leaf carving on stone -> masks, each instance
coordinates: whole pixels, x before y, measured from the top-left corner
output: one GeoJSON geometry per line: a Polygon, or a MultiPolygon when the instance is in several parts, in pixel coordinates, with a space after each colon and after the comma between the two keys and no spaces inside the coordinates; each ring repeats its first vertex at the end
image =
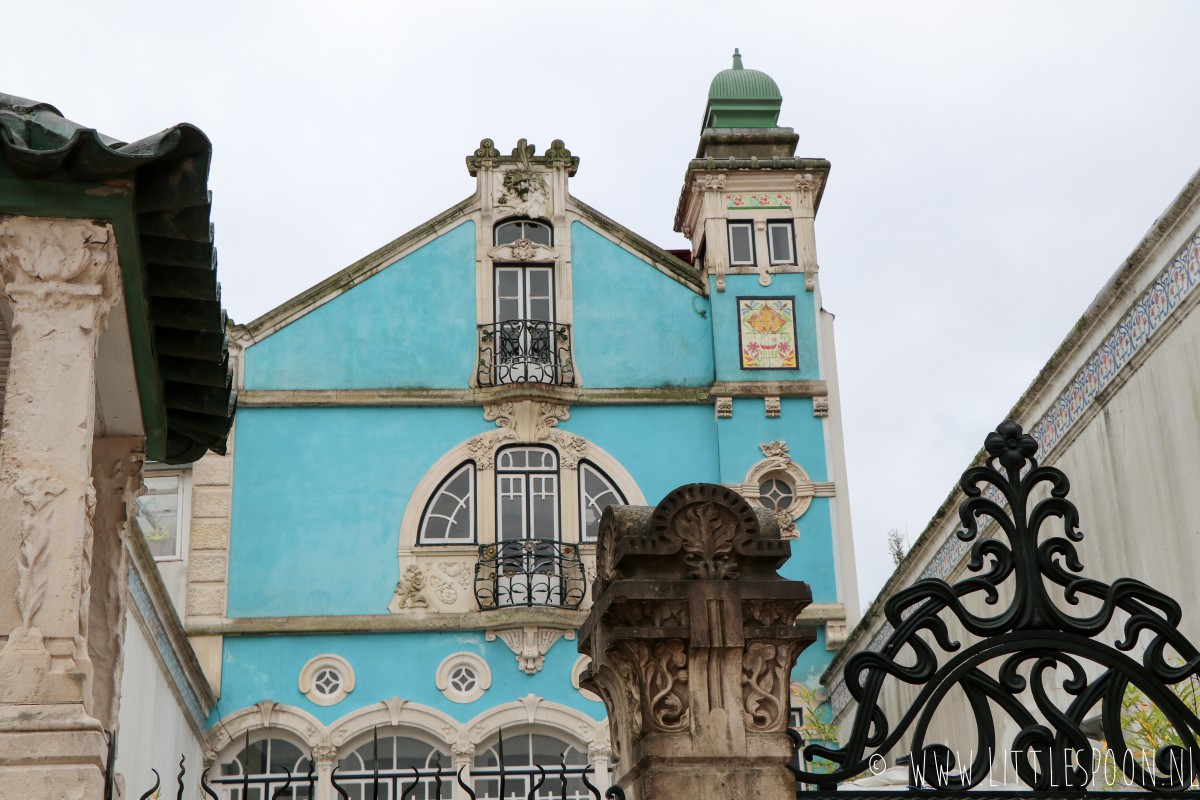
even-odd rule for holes
{"type": "Polygon", "coordinates": [[[673,520],[674,533],[680,539],[689,579],[738,579],[737,564],[730,558],[739,530],[738,520],[721,507],[713,503],[695,503],[680,510],[673,520]]]}
{"type": "Polygon", "coordinates": [[[669,732],[683,730],[688,726],[689,701],[687,692],[688,672],[687,650],[684,642],[675,638],[651,644],[644,642],[623,642],[624,647],[638,674],[642,691],[639,704],[644,715],[645,725],[656,730],[669,732]]]}
{"type": "Polygon", "coordinates": [[[32,475],[17,483],[15,487],[22,497],[27,510],[21,517],[21,539],[17,562],[18,572],[18,609],[22,631],[34,626],[34,618],[44,602],[49,574],[46,564],[51,536],[49,521],[52,510],[47,510],[51,501],[65,491],[66,486],[55,477],[43,472],[32,475]]]}
{"type": "Polygon", "coordinates": [[[757,730],[783,730],[787,711],[788,674],[790,665],[790,649],[785,645],[761,641],[754,641],[747,644],[744,654],[742,675],[743,703],[750,727],[757,730]]]}

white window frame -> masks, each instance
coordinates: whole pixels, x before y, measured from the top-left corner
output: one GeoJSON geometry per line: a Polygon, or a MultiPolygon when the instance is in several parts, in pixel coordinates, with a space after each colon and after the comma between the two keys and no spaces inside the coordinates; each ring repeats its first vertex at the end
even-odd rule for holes
{"type": "Polygon", "coordinates": [[[549,247],[553,247],[553,226],[541,220],[519,218],[503,220],[495,225],[493,235],[493,245],[511,244],[522,239],[537,241],[529,236],[526,228],[532,226],[545,230],[547,242],[539,243],[549,247]],[[510,225],[521,225],[520,235],[515,239],[507,239],[501,242],[500,235],[501,230],[510,225]]]}
{"type": "MultiPolygon", "coordinates": [[[[497,453],[495,467],[496,485],[495,526],[497,542],[538,540],[562,542],[562,491],[561,468],[558,454],[553,448],[542,445],[520,445],[506,448],[497,453]],[[553,536],[550,538],[531,536],[532,499],[535,493],[535,478],[539,478],[543,484],[547,479],[551,482],[554,508],[553,536]],[[511,483],[515,478],[520,484],[520,496],[522,500],[522,537],[518,539],[504,539],[502,503],[506,495],[503,483],[507,480],[511,483]],[[552,457],[552,467],[503,467],[504,455],[523,450],[540,452],[552,457]]],[[[539,494],[547,494],[543,485],[539,494]]],[[[508,496],[518,496],[509,489],[508,496]]]]}
{"type": "Polygon", "coordinates": [[[754,220],[729,220],[727,224],[729,256],[730,266],[752,266],[756,264],[756,248],[754,224],[754,220]],[[743,229],[747,232],[750,249],[749,260],[739,260],[735,259],[734,236],[734,231],[743,229]]]}
{"type": "Polygon", "coordinates": [[[795,227],[791,221],[767,221],[767,242],[770,261],[770,265],[796,265],[795,242],[795,227]],[[776,229],[785,229],[787,236],[788,253],[784,256],[775,252],[775,240],[771,233],[776,229]]]}
{"type": "MultiPolygon", "coordinates": [[[[432,494],[422,514],[417,543],[424,546],[474,545],[477,541],[476,500],[477,494],[477,480],[475,464],[471,461],[466,461],[455,468],[444,477],[432,494]],[[458,501],[460,509],[464,499],[467,507],[469,538],[455,538],[443,537],[431,539],[426,536],[428,524],[433,515],[433,509],[444,492],[458,501]],[[462,498],[448,492],[448,487],[464,469],[468,475],[469,486],[466,498],[462,498]]],[[[437,518],[445,518],[442,514],[437,518]]]]}
{"type": "MultiPolygon", "coordinates": [[[[143,473],[143,483],[147,478],[177,476],[179,480],[177,494],[178,511],[177,523],[176,552],[169,555],[154,555],[155,562],[176,562],[185,560],[188,549],[191,516],[192,482],[192,470],[190,466],[179,467],[152,462],[145,465],[143,473]]],[[[134,528],[138,527],[135,519],[134,528]]],[[[142,535],[140,529],[136,533],[142,535]]]]}
{"type": "Polygon", "coordinates": [[[628,501],[619,487],[602,469],[588,461],[580,461],[578,468],[579,524],[579,537],[578,541],[582,544],[595,544],[599,537],[590,537],[587,532],[587,513],[590,498],[586,491],[585,480],[585,471],[590,471],[604,483],[609,491],[617,496],[619,504],[625,505],[628,501]]]}

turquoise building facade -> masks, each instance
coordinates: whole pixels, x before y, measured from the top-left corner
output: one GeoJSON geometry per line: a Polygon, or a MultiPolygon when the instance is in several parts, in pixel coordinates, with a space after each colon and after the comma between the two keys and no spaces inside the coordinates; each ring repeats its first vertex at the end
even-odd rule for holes
{"type": "MultiPolygon", "coordinates": [[[[653,505],[675,487],[692,482],[724,483],[775,512],[794,551],[782,574],[809,582],[815,602],[806,614],[820,633],[794,670],[798,713],[820,675],[858,615],[830,316],[821,306],[813,223],[830,164],[794,156],[798,135],[776,123],[782,99],[773,80],[740,64],[713,79],[698,155],[688,162],[675,223],[692,244],[688,251],[663,250],[569,194],[579,161],[559,140],[541,153],[523,140],[507,155],[486,138],[466,162],[476,186],[469,198],[234,333],[240,402],[230,456],[196,464],[186,617],[201,663],[220,693],[210,721],[208,762],[224,796],[243,800],[243,777],[253,775],[249,798],[281,784],[287,771],[317,774],[317,797],[334,797],[332,775],[358,799],[374,762],[386,773],[436,764],[472,775],[479,796],[496,796],[487,772],[500,756],[515,770],[538,763],[593,763],[602,789],[613,759],[602,703],[577,685],[585,663],[575,650],[575,631],[589,608],[599,514],[610,503],[653,505]],[[206,535],[206,523],[227,518],[228,536],[206,535]]],[[[434,796],[425,779],[412,797],[434,796]]]]}

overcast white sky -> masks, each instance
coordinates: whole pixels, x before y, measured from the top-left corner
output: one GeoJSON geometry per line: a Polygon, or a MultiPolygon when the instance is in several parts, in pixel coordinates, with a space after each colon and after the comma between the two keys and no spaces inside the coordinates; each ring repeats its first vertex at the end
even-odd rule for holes
{"type": "Polygon", "coordinates": [[[837,341],[860,584],[864,607],[892,571],[883,540],[893,526],[914,541],[973,454],[1126,255],[1200,164],[1199,4],[1183,2],[785,2],[423,3],[281,2],[135,3],[14,3],[3,10],[0,91],[54,104],[69,118],[130,141],[184,120],[200,126],[215,143],[212,186],[224,301],[235,321],[247,322],[461,199],[474,189],[462,160],[487,135],[506,153],[523,136],[543,149],[557,137],[583,159],[572,193],[664,247],[685,246],[671,226],[685,165],[695,151],[708,84],[739,46],[748,66],[772,74],[785,96],[781,122],[798,130],[800,155],[829,158],[834,164],[816,226],[824,303],[837,317],[837,341]]]}

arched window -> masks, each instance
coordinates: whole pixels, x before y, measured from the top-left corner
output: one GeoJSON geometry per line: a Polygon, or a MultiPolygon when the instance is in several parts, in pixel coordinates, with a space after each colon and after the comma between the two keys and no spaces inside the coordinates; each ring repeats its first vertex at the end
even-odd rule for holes
{"type": "MultiPolygon", "coordinates": [[[[591,796],[579,777],[579,769],[588,764],[585,748],[572,744],[553,735],[535,731],[518,733],[505,733],[503,740],[503,757],[506,797],[526,797],[539,776],[538,765],[545,769],[547,776],[545,783],[535,796],[540,799],[561,798],[561,785],[557,772],[561,761],[565,761],[570,772],[566,795],[567,800],[588,800],[591,796]]],[[[472,774],[479,800],[499,798],[500,743],[494,740],[487,746],[482,745],[477,749],[472,774]]],[[[588,777],[593,784],[597,781],[592,777],[588,777]]]]}
{"type": "Polygon", "coordinates": [[[251,733],[251,741],[241,746],[237,753],[220,765],[218,777],[210,779],[213,788],[221,792],[221,800],[265,800],[276,797],[276,792],[288,782],[288,773],[292,778],[292,787],[278,797],[282,800],[310,800],[307,781],[302,781],[310,769],[310,758],[300,747],[290,741],[279,738],[264,738],[254,741],[251,733]]]}
{"type": "Polygon", "coordinates": [[[419,540],[420,544],[469,544],[475,542],[475,486],[474,465],[470,462],[462,464],[441,483],[427,506],[421,522],[419,540]]]}
{"type": "Polygon", "coordinates": [[[552,229],[545,222],[523,219],[504,221],[495,227],[495,245],[511,244],[521,239],[527,239],[537,244],[552,246],[552,229]]]}
{"type": "MultiPolygon", "coordinates": [[[[350,800],[371,800],[375,767],[380,773],[380,800],[395,800],[413,784],[412,767],[420,771],[419,785],[407,796],[406,800],[434,800],[437,796],[436,780],[432,773],[439,768],[445,773],[442,777],[443,784],[450,780],[449,775],[453,770],[452,758],[440,749],[423,741],[398,734],[369,733],[346,746],[338,763],[337,782],[349,795],[350,800]]],[[[448,796],[448,787],[443,785],[443,796],[448,796]]]]}
{"type": "Polygon", "coordinates": [[[615,504],[622,505],[627,503],[626,499],[611,480],[600,469],[585,460],[579,464],[580,530],[580,542],[596,542],[598,534],[601,515],[607,506],[615,504]]]}
{"type": "Polygon", "coordinates": [[[548,447],[523,446],[506,448],[498,453],[496,460],[496,515],[497,541],[502,542],[536,539],[554,541],[559,539],[559,482],[557,453],[548,447]]]}

